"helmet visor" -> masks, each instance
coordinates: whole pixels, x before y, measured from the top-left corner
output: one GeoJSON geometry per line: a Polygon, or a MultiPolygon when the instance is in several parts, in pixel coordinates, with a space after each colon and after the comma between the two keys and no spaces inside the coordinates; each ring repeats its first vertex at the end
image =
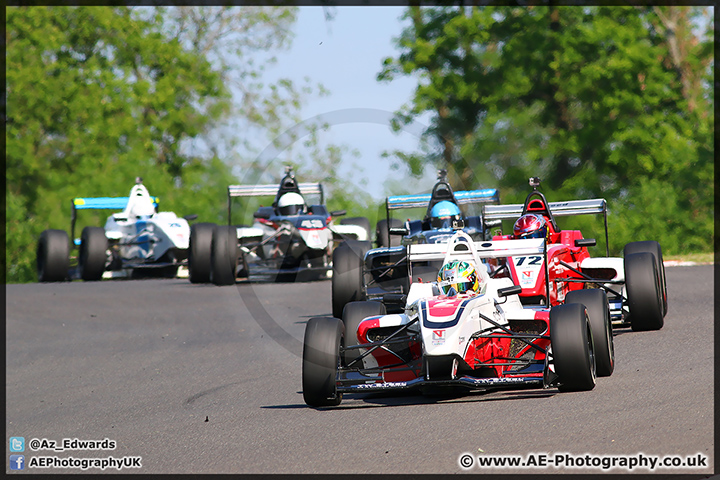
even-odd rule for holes
{"type": "Polygon", "coordinates": [[[547,227],[546,227],[541,228],[541,229],[521,235],[521,238],[527,239],[536,238],[545,238],[547,231],[547,227]]]}
{"type": "Polygon", "coordinates": [[[299,213],[302,207],[302,205],[285,205],[287,206],[279,207],[279,211],[281,215],[295,215],[299,213]]]}
{"type": "Polygon", "coordinates": [[[464,293],[468,291],[473,289],[474,281],[465,278],[460,281],[455,282],[451,283],[445,283],[440,285],[440,288],[444,295],[448,295],[460,293],[464,293]]]}

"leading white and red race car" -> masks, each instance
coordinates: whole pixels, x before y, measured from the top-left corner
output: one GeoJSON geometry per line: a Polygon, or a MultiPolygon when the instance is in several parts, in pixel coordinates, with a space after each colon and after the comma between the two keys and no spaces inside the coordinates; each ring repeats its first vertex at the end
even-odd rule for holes
{"type": "Polygon", "coordinates": [[[597,376],[610,376],[614,369],[614,353],[610,319],[606,295],[601,288],[568,293],[565,304],[556,306],[524,306],[517,295],[523,289],[509,278],[490,278],[490,260],[526,255],[548,256],[544,238],[515,240],[475,241],[463,231],[457,231],[446,244],[417,244],[408,246],[408,269],[412,279],[412,264],[442,260],[444,265],[462,262],[473,266],[475,278],[452,278],[426,283],[414,281],[406,294],[386,293],[382,302],[370,301],[347,303],[342,318],[318,317],[310,319],[305,331],[302,370],[303,398],[312,407],[339,405],[344,393],[417,389],[422,392],[461,387],[472,390],[527,386],[557,387],[562,391],[582,391],[594,388],[597,376]],[[479,286],[464,293],[448,289],[448,285],[476,282],[479,286]],[[393,302],[404,306],[402,313],[386,314],[385,304],[393,302]]]}

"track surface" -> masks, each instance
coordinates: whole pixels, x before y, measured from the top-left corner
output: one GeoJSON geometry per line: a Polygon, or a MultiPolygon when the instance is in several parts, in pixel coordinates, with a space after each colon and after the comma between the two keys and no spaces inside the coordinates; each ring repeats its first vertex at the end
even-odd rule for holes
{"type": "MultiPolygon", "coordinates": [[[[661,331],[640,333],[615,329],[616,368],[612,377],[599,379],[594,391],[562,394],[555,389],[493,392],[452,398],[378,394],[346,395],[340,407],[318,411],[305,406],[301,392],[301,350],[305,324],[310,317],[331,314],[330,282],[237,285],[226,287],[192,285],[185,279],[6,285],[6,437],[47,438],[112,439],[118,443],[114,452],[33,452],[26,448],[26,460],[41,454],[63,458],[142,456],[142,469],[122,472],[156,473],[550,473],[557,470],[538,468],[496,470],[459,467],[460,454],[485,455],[544,453],[611,455],[707,455],[707,468],[664,470],[633,469],[632,473],[691,473],[704,478],[714,471],[714,425],[713,266],[668,267],[669,312],[661,331]]],[[[604,473],[601,469],[564,469],[563,473],[604,473]]],[[[44,471],[74,473],[77,469],[52,469],[44,471]]]]}

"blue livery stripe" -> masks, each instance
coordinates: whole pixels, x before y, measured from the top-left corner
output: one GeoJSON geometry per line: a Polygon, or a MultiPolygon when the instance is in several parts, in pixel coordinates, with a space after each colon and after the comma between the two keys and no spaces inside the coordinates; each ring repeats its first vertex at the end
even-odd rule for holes
{"type": "MultiPolygon", "coordinates": [[[[431,199],[431,193],[426,194],[391,196],[387,197],[387,205],[389,209],[426,207],[429,203],[431,199]]],[[[462,191],[454,192],[455,198],[459,204],[482,203],[486,202],[499,201],[499,194],[497,189],[482,189],[484,190],[462,191]]]]}
{"type": "MultiPolygon", "coordinates": [[[[130,197],[92,197],[88,198],[82,197],[72,199],[73,208],[77,210],[92,209],[108,209],[121,210],[125,208],[130,197]]],[[[157,208],[159,200],[158,197],[151,197],[153,201],[153,205],[157,208]]]]}

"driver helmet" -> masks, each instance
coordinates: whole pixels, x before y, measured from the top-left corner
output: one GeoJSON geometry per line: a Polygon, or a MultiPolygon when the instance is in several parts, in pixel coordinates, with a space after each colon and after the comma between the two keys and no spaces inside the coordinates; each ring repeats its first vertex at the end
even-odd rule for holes
{"type": "Polygon", "coordinates": [[[444,264],[439,271],[437,281],[442,292],[446,295],[452,296],[456,294],[477,294],[484,290],[484,282],[482,276],[478,274],[473,264],[465,261],[454,261],[444,264]]]}
{"type": "Polygon", "coordinates": [[[452,228],[452,220],[460,220],[461,214],[459,207],[451,201],[444,200],[435,204],[432,208],[430,214],[430,223],[433,228],[452,228]]]}
{"type": "Polygon", "coordinates": [[[516,221],[513,227],[513,233],[515,238],[520,238],[524,239],[531,238],[547,238],[548,229],[546,220],[540,214],[525,214],[516,221]]]}
{"type": "Polygon", "coordinates": [[[302,196],[299,193],[289,192],[281,196],[277,204],[280,215],[297,215],[305,212],[305,203],[302,196]]]}

